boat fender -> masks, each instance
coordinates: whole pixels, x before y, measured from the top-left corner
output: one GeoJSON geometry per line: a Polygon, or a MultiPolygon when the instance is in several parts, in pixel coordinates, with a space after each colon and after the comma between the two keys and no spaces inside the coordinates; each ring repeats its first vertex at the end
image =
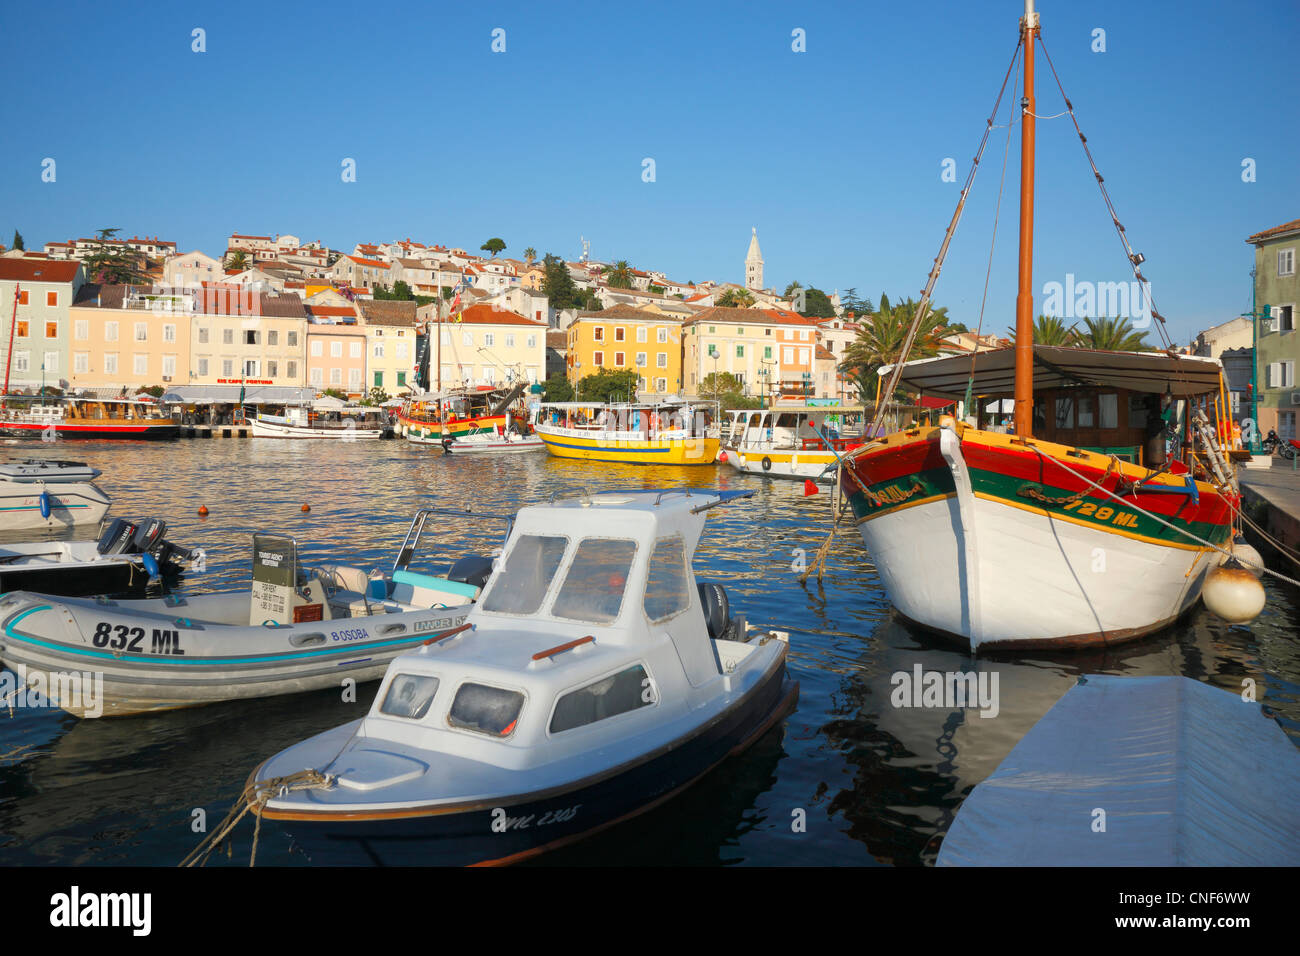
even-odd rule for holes
{"type": "Polygon", "coordinates": [[[1232,556],[1240,560],[1242,564],[1258,578],[1262,575],[1263,559],[1259,552],[1242,537],[1238,536],[1234,541],[1230,549],[1232,556]]]}
{"type": "Polygon", "coordinates": [[[157,577],[161,574],[157,559],[151,554],[146,552],[141,555],[141,561],[144,568],[151,578],[157,577]]]}
{"type": "Polygon", "coordinates": [[[1202,589],[1202,599],[1207,609],[1230,624],[1244,624],[1250,622],[1262,611],[1266,601],[1265,590],[1257,577],[1234,560],[1230,560],[1209,572],[1202,589]]]}
{"type": "Polygon", "coordinates": [[[770,471],[772,466],[772,462],[770,457],[764,456],[761,463],[762,467],[764,471],[770,471]]]}
{"type": "Polygon", "coordinates": [[[43,519],[49,519],[51,512],[51,500],[47,491],[42,491],[39,497],[39,502],[40,512],[43,519]]]}

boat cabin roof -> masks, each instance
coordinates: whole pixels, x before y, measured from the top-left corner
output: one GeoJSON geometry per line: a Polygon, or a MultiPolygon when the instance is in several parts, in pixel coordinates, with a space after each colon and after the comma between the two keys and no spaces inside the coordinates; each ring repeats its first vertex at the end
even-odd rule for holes
{"type": "MultiPolygon", "coordinates": [[[[1222,366],[1218,359],[1165,352],[1119,352],[1040,345],[1034,345],[1034,390],[1081,386],[1125,389],[1142,393],[1171,394],[1177,399],[1219,391],[1222,366]]],[[[935,357],[903,363],[902,387],[929,395],[963,399],[974,362],[974,393],[981,396],[1014,393],[1015,349],[1011,347],[961,355],[935,357]]],[[[894,366],[883,366],[878,374],[889,375],[894,366]]]]}

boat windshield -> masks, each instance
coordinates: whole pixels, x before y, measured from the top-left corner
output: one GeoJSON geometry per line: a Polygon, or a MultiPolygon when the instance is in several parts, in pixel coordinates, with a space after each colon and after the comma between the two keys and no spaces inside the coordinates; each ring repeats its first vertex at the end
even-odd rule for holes
{"type": "Polygon", "coordinates": [[[566,550],[568,539],[561,536],[522,535],[505,558],[505,566],[485,596],[482,605],[484,611],[511,614],[534,614],[539,609],[566,550]]]}
{"type": "Polygon", "coordinates": [[[592,623],[611,623],[618,617],[637,545],[634,540],[598,538],[587,538],[580,542],[565,579],[552,607],[552,614],[556,617],[592,623]]]}

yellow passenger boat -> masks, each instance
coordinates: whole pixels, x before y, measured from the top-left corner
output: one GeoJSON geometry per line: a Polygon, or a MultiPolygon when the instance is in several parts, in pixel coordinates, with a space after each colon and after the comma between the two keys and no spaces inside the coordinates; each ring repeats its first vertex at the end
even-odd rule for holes
{"type": "Polygon", "coordinates": [[[719,439],[711,434],[719,417],[717,402],[619,403],[565,402],[534,405],[533,427],[551,454],[561,458],[641,464],[714,465],[719,449],[719,439]]]}

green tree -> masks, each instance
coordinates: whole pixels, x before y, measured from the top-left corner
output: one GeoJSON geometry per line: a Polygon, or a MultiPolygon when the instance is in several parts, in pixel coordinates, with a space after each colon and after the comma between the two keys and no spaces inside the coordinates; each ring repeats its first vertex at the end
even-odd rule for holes
{"type": "Polygon", "coordinates": [[[804,294],[805,306],[801,314],[806,317],[823,317],[827,318],[836,316],[835,310],[828,297],[823,291],[815,288],[808,288],[804,294]]]}
{"type": "MultiPolygon", "coordinates": [[[[1040,314],[1036,319],[1033,331],[1033,343],[1051,346],[1076,346],[1078,337],[1077,326],[1073,324],[1067,327],[1062,318],[1040,314]]],[[[1012,327],[1008,329],[1009,336],[1014,344],[1016,337],[1016,329],[1012,327]]]]}
{"type": "Polygon", "coordinates": [[[888,297],[883,291],[879,301],[879,312],[887,312],[891,310],[891,305],[888,297]]]}
{"type": "Polygon", "coordinates": [[[1102,317],[1095,319],[1084,317],[1086,330],[1080,330],[1077,335],[1077,346],[1084,348],[1111,351],[1155,351],[1156,349],[1145,341],[1146,332],[1139,332],[1133,328],[1129,320],[1121,317],[1113,318],[1102,317]]]}
{"type": "Polygon", "coordinates": [[[740,396],[743,392],[743,387],[740,382],[733,374],[726,372],[711,372],[704,376],[699,385],[698,394],[702,397],[725,402],[724,399],[729,396],[740,396]]]}
{"type": "Polygon", "coordinates": [[[159,385],[153,386],[143,386],[139,387],[135,390],[135,394],[146,394],[156,398],[161,398],[165,391],[164,387],[159,385]]]}
{"type": "Polygon", "coordinates": [[[601,368],[596,373],[582,377],[577,386],[577,399],[581,401],[608,402],[618,400],[634,400],[640,377],[636,371],[631,369],[619,370],[601,368]]]}
{"type": "Polygon", "coordinates": [[[633,270],[627,260],[619,260],[613,264],[606,276],[608,287],[613,288],[629,289],[633,288],[634,282],[633,270]]]}
{"type": "Polygon", "coordinates": [[[524,250],[524,258],[527,265],[531,266],[536,259],[537,255],[535,248],[530,246],[524,250]]]}
{"type": "MultiPolygon", "coordinates": [[[[377,300],[392,300],[413,301],[417,299],[407,282],[398,279],[391,290],[386,286],[381,284],[376,284],[372,291],[373,298],[377,300]]],[[[423,297],[431,301],[431,297],[423,297]]]]}
{"type": "MultiPolygon", "coordinates": [[[[877,385],[878,371],[882,366],[895,363],[902,358],[902,350],[908,331],[915,320],[918,303],[909,299],[888,311],[880,310],[869,320],[861,323],[855,340],[846,347],[838,368],[853,379],[864,402],[873,400],[877,385]]],[[[918,331],[907,360],[937,355],[939,339],[946,332],[943,321],[933,321],[927,316],[926,330],[918,331]]],[[[946,317],[946,308],[935,311],[946,317]]]]}
{"type": "Polygon", "coordinates": [[[506,248],[506,244],[502,239],[493,237],[487,241],[479,248],[484,251],[489,251],[492,257],[495,258],[495,255],[502,251],[506,248]]]}
{"type": "Polygon", "coordinates": [[[243,271],[248,268],[247,255],[245,251],[241,250],[237,250],[227,255],[226,268],[229,269],[243,271]]]}
{"type": "Polygon", "coordinates": [[[11,247],[14,250],[25,250],[25,246],[23,238],[18,230],[15,229],[11,247]]]}
{"type": "Polygon", "coordinates": [[[800,282],[796,280],[788,284],[783,293],[782,298],[790,301],[798,292],[804,288],[800,282]]]}
{"type": "Polygon", "coordinates": [[[333,387],[325,389],[322,393],[322,395],[332,397],[340,400],[347,401],[348,395],[339,389],[333,387]]]}
{"type": "Polygon", "coordinates": [[[109,244],[120,230],[116,228],[99,229],[92,254],[85,260],[86,271],[91,281],[101,285],[131,283],[139,281],[141,277],[135,266],[133,258],[129,250],[116,248],[109,244]]]}
{"type": "Polygon", "coordinates": [[[558,310],[569,309],[577,309],[589,311],[598,311],[601,307],[599,299],[594,290],[581,289],[574,282],[566,264],[562,258],[548,253],[543,260],[544,274],[542,284],[542,292],[547,296],[550,306],[558,310]]]}
{"type": "Polygon", "coordinates": [[[552,374],[543,384],[545,400],[549,402],[564,402],[573,400],[574,389],[563,372],[552,374]]]}
{"type": "Polygon", "coordinates": [[[373,404],[380,405],[389,400],[390,397],[382,387],[375,387],[370,390],[368,401],[373,404]]]}

